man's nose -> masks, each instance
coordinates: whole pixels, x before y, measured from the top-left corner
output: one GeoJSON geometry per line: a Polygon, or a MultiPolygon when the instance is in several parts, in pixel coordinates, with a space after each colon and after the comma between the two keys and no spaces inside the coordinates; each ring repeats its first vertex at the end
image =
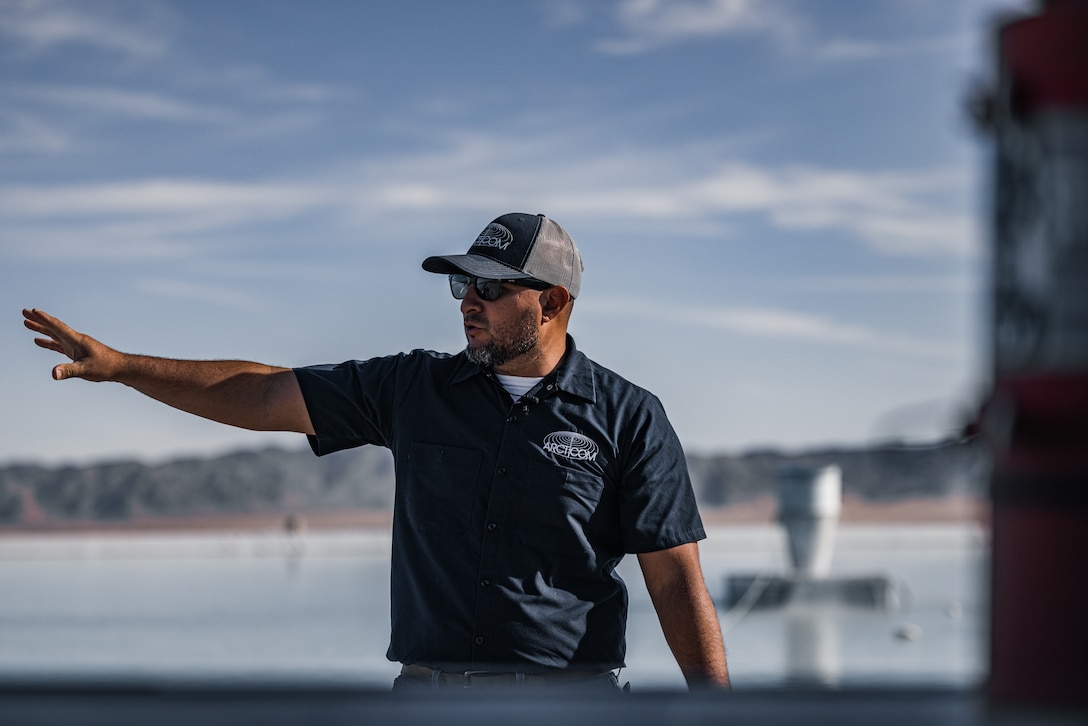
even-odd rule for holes
{"type": "Polygon", "coordinates": [[[479,297],[474,283],[470,283],[467,288],[465,296],[461,301],[460,306],[461,312],[464,314],[469,311],[478,311],[482,309],[482,298],[479,297]]]}

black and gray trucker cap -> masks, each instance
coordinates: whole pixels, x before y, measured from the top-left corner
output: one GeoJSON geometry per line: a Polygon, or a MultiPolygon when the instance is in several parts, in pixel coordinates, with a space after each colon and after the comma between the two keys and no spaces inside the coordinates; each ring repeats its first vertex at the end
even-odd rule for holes
{"type": "Polygon", "coordinates": [[[509,213],[497,218],[482,231],[464,255],[429,256],[421,265],[425,271],[442,274],[464,274],[483,278],[504,279],[526,279],[530,278],[566,288],[573,299],[579,294],[583,266],[579,251],[568,233],[557,223],[541,214],[509,213]]]}

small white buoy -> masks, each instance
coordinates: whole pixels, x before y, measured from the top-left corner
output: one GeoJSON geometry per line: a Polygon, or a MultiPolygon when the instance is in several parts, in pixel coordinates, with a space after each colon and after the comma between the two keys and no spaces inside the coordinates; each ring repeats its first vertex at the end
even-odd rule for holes
{"type": "Polygon", "coordinates": [[[894,630],[894,635],[898,640],[913,641],[918,640],[922,634],[922,629],[919,625],[912,623],[903,623],[894,630]]]}

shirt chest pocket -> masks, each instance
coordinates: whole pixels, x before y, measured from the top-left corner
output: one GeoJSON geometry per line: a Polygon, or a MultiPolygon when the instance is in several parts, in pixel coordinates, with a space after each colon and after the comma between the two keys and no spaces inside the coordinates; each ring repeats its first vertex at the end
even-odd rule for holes
{"type": "Polygon", "coordinates": [[[480,452],[470,449],[412,442],[403,476],[398,476],[398,496],[405,508],[409,525],[422,530],[454,534],[466,532],[470,523],[481,459],[480,452]]]}
{"type": "Polygon", "coordinates": [[[566,469],[552,465],[534,462],[529,464],[517,485],[518,515],[516,538],[523,544],[533,548],[566,554],[583,556],[593,550],[591,535],[604,484],[601,477],[592,473],[566,469]]]}

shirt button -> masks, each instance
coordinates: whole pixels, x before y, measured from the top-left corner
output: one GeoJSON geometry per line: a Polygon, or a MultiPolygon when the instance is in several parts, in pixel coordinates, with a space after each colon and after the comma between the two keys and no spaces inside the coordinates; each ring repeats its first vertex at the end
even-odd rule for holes
{"type": "Polygon", "coordinates": [[[490,532],[494,532],[497,528],[497,524],[493,522],[487,524],[487,530],[490,532]]]}
{"type": "Polygon", "coordinates": [[[480,585],[485,588],[490,586],[491,582],[490,580],[485,578],[480,581],[480,585]]]}
{"type": "Polygon", "coordinates": [[[546,386],[546,390],[550,391],[553,390],[554,386],[553,384],[549,384],[546,386]]]}
{"type": "Polygon", "coordinates": [[[496,472],[500,475],[505,475],[507,472],[507,468],[505,467],[499,467],[496,472]]]}
{"type": "Polygon", "coordinates": [[[508,417],[507,421],[508,423],[512,423],[517,421],[517,417],[516,415],[512,415],[508,417]]]}
{"type": "Polygon", "coordinates": [[[485,642],[485,638],[482,636],[476,636],[474,639],[474,643],[477,645],[483,645],[485,642]]]}

